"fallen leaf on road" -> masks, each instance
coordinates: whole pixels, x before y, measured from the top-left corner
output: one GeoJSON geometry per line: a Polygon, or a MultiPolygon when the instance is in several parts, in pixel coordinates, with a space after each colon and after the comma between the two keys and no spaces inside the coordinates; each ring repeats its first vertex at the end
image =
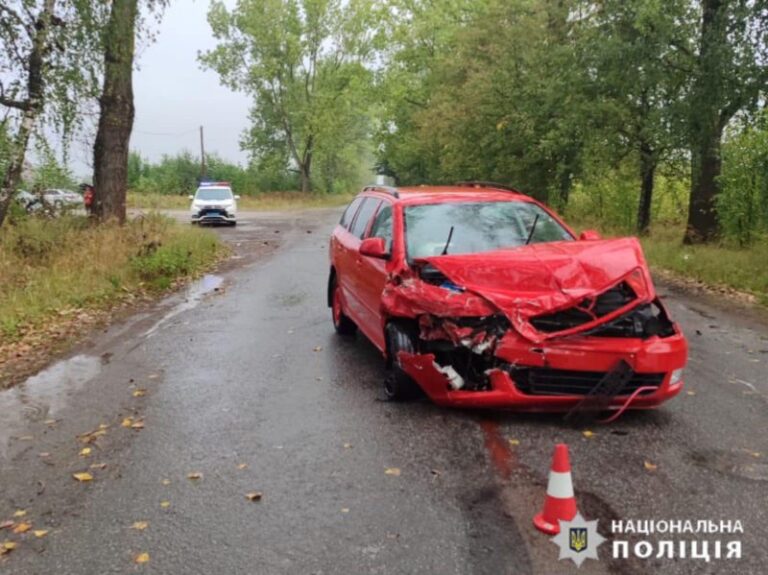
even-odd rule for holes
{"type": "Polygon", "coordinates": [[[127,417],[125,418],[124,418],[121,424],[122,427],[127,428],[131,427],[132,426],[134,422],[132,417],[127,417]]]}
{"type": "Polygon", "coordinates": [[[163,508],[167,508],[170,506],[170,502],[168,501],[161,501],[160,505],[162,509],[163,508]]]}
{"type": "Polygon", "coordinates": [[[261,501],[262,497],[262,493],[257,491],[258,492],[250,492],[245,495],[245,496],[249,501],[256,502],[261,501]]]}
{"type": "Polygon", "coordinates": [[[91,455],[92,449],[89,447],[84,447],[79,453],[79,455],[82,457],[87,457],[91,455]]]}
{"type": "Polygon", "coordinates": [[[521,442],[517,439],[510,438],[508,441],[510,445],[514,446],[518,446],[520,443],[521,442]]]}
{"type": "Polygon", "coordinates": [[[5,555],[17,548],[17,543],[10,541],[4,541],[0,546],[0,556],[5,555]]]}
{"type": "Polygon", "coordinates": [[[315,352],[319,352],[323,350],[323,347],[321,346],[317,346],[312,350],[315,352]]]}
{"type": "Polygon", "coordinates": [[[341,508],[341,513],[349,513],[349,508],[341,508]]]}
{"type": "Polygon", "coordinates": [[[354,446],[350,443],[344,443],[343,446],[346,449],[350,449],[354,446]]]}
{"type": "Polygon", "coordinates": [[[137,421],[133,423],[132,423],[130,427],[135,430],[139,430],[143,429],[145,425],[143,421],[137,421]]]}
{"type": "Polygon", "coordinates": [[[134,561],[135,563],[140,564],[144,564],[149,562],[150,558],[150,557],[149,553],[144,552],[135,556],[134,561]]]}
{"type": "Polygon", "coordinates": [[[44,421],[45,424],[51,426],[56,424],[57,422],[57,420],[53,419],[49,419],[44,421]]]}
{"type": "Polygon", "coordinates": [[[13,527],[15,524],[15,522],[11,520],[5,520],[7,521],[0,522],[0,529],[3,529],[13,527]]]}
{"type": "Polygon", "coordinates": [[[42,452],[38,454],[39,457],[44,458],[49,457],[50,455],[50,453],[46,452],[42,452]]]}
{"type": "Polygon", "coordinates": [[[192,472],[187,475],[188,479],[193,480],[199,480],[203,478],[203,474],[199,472],[192,472]]]}
{"type": "Polygon", "coordinates": [[[644,466],[646,470],[650,471],[654,471],[657,469],[658,465],[650,462],[648,461],[644,461],[644,466]]]}
{"type": "Polygon", "coordinates": [[[13,533],[17,534],[21,534],[26,532],[30,530],[32,526],[30,525],[32,524],[22,522],[22,523],[17,524],[15,528],[13,529],[13,533]]]}
{"type": "Polygon", "coordinates": [[[88,482],[94,479],[93,478],[93,477],[90,473],[86,472],[81,472],[73,474],[73,476],[77,481],[82,482],[88,482]]]}
{"type": "Polygon", "coordinates": [[[392,467],[394,468],[386,468],[385,470],[385,474],[387,475],[396,476],[400,476],[402,471],[398,468],[392,467]]]}
{"type": "Polygon", "coordinates": [[[588,439],[594,437],[595,433],[590,430],[584,430],[582,433],[583,436],[588,439]]]}
{"type": "Polygon", "coordinates": [[[155,373],[148,375],[148,379],[152,380],[160,377],[159,374],[155,373]]]}
{"type": "Polygon", "coordinates": [[[14,512],[13,517],[19,518],[27,515],[27,511],[25,510],[18,510],[14,512]]]}
{"type": "Polygon", "coordinates": [[[100,429],[88,432],[79,436],[80,441],[87,444],[94,442],[97,438],[106,435],[106,428],[100,428],[100,429]]]}
{"type": "Polygon", "coordinates": [[[108,464],[104,463],[94,463],[94,464],[89,465],[90,469],[95,469],[102,470],[106,468],[108,464]]]}
{"type": "Polygon", "coordinates": [[[248,465],[247,463],[241,463],[237,465],[237,468],[241,470],[245,469],[249,466],[248,465]]]}
{"type": "Polygon", "coordinates": [[[17,438],[20,441],[30,441],[34,440],[34,436],[30,435],[24,435],[26,436],[21,436],[17,438]]]}
{"type": "Polygon", "coordinates": [[[147,528],[148,526],[148,522],[144,521],[137,521],[132,524],[131,528],[137,530],[143,530],[147,528]]]}
{"type": "Polygon", "coordinates": [[[99,425],[99,429],[101,430],[105,430],[108,429],[109,425],[104,423],[102,423],[99,425]]]}
{"type": "Polygon", "coordinates": [[[134,391],[133,391],[132,395],[136,398],[143,397],[146,395],[146,390],[144,389],[138,389],[134,391]]]}
{"type": "Polygon", "coordinates": [[[35,537],[40,538],[44,537],[48,534],[48,530],[34,530],[33,532],[35,536],[35,537]]]}
{"type": "Polygon", "coordinates": [[[687,395],[692,396],[696,395],[696,392],[694,391],[686,391],[687,395]]]}
{"type": "Polygon", "coordinates": [[[171,480],[166,478],[161,480],[161,484],[166,486],[171,484],[171,480]]]}

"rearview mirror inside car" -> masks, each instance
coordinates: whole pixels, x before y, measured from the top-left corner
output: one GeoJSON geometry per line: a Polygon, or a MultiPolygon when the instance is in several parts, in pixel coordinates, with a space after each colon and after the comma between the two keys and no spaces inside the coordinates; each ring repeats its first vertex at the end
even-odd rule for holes
{"type": "Polygon", "coordinates": [[[380,237],[373,237],[364,239],[360,246],[359,251],[361,255],[381,259],[386,259],[390,256],[387,251],[385,239],[380,237]]]}
{"type": "Polygon", "coordinates": [[[595,230],[583,230],[579,236],[579,240],[597,240],[601,239],[599,232],[595,230]]]}

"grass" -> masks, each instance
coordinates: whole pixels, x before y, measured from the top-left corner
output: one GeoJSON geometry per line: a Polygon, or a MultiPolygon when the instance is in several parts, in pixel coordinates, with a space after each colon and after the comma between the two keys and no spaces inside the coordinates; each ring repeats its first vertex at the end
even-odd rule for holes
{"type": "MultiPolygon", "coordinates": [[[[242,196],[238,203],[238,209],[248,211],[278,211],[299,209],[342,206],[348,204],[354,195],[338,194],[307,194],[299,192],[272,192],[251,196],[242,196]]],[[[141,194],[129,191],[127,199],[128,208],[159,210],[157,209],[189,209],[190,201],[187,196],[155,194],[141,194]]]]}
{"type": "Polygon", "coordinates": [[[65,314],[74,309],[102,309],[135,293],[167,289],[178,278],[193,275],[218,259],[225,249],[214,234],[208,231],[176,224],[172,220],[156,215],[138,218],[124,226],[110,225],[95,226],[84,217],[68,216],[52,219],[26,218],[0,229],[0,341],[18,339],[29,329],[43,324],[46,319],[65,314]]]}
{"type": "MultiPolygon", "coordinates": [[[[723,243],[689,246],[681,244],[685,229],[683,224],[666,224],[658,223],[652,227],[651,233],[647,236],[640,238],[648,263],[654,268],[670,272],[681,277],[696,280],[712,287],[725,287],[754,295],[761,304],[768,305],[768,240],[759,241],[749,246],[738,247],[723,243]]],[[[607,228],[593,222],[572,222],[577,230],[592,228],[597,229],[606,237],[633,235],[635,233],[619,228],[607,228]]]]}

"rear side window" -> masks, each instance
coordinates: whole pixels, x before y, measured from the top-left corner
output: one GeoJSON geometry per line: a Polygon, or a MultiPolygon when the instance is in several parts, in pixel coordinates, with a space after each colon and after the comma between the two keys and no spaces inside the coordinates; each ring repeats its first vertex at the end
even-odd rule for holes
{"type": "Polygon", "coordinates": [[[356,197],[353,201],[347,208],[344,212],[340,221],[339,224],[349,230],[349,226],[353,219],[358,208],[362,202],[364,198],[360,197],[356,197]]]}
{"type": "Polygon", "coordinates": [[[384,238],[388,249],[391,249],[392,231],[392,207],[386,203],[381,209],[376,216],[372,225],[369,237],[379,237],[384,238]]]}
{"type": "Polygon", "coordinates": [[[382,201],[375,198],[365,198],[365,200],[359,211],[350,231],[354,235],[362,239],[363,236],[373,215],[376,211],[382,201]]]}

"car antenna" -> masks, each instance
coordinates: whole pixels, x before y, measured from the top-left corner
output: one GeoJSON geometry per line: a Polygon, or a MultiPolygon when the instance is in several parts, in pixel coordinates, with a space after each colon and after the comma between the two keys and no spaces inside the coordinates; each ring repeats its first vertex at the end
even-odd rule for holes
{"type": "Polygon", "coordinates": [[[448,248],[450,244],[454,230],[454,226],[452,225],[449,232],[444,248],[441,253],[441,255],[446,255],[448,251],[448,248]]]}
{"type": "Polygon", "coordinates": [[[527,239],[525,243],[525,245],[529,245],[531,241],[536,228],[536,226],[539,220],[539,214],[536,214],[536,215],[527,239]]]}

